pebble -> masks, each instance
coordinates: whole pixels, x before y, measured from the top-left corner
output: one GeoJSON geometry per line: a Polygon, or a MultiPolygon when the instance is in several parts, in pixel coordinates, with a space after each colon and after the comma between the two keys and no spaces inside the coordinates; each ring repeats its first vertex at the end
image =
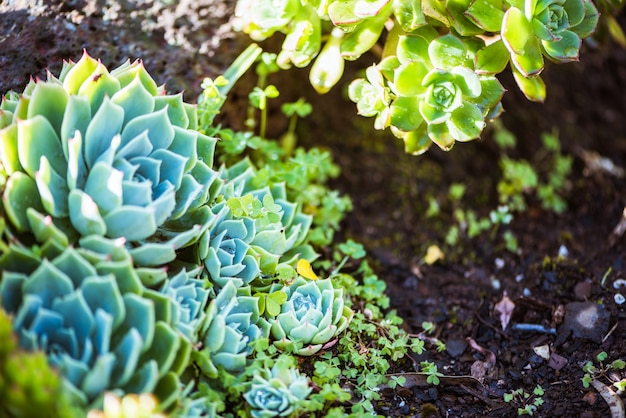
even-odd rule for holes
{"type": "Polygon", "coordinates": [[[557,346],[563,343],[571,333],[576,338],[591,340],[595,342],[600,343],[608,331],[610,314],[603,306],[592,302],[573,302],[566,305],[565,310],[564,322],[559,329],[559,334],[555,343],[557,346]]]}
{"type": "Polygon", "coordinates": [[[582,281],[578,283],[577,283],[574,288],[574,293],[577,299],[582,300],[587,300],[591,296],[592,288],[591,284],[587,281],[582,281]]]}
{"type": "Polygon", "coordinates": [[[453,339],[446,341],[446,351],[452,358],[457,358],[463,354],[466,349],[468,345],[465,340],[457,339],[453,339]]]}
{"type": "Polygon", "coordinates": [[[566,358],[555,353],[551,353],[548,363],[548,366],[555,370],[560,370],[567,365],[568,361],[566,358]]]}

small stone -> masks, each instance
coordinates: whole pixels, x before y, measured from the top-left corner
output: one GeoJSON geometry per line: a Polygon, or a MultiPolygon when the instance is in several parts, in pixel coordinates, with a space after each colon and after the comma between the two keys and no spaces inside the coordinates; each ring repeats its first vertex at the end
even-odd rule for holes
{"type": "Polygon", "coordinates": [[[620,293],[618,293],[614,295],[614,300],[616,304],[620,305],[624,304],[625,301],[626,303],[626,298],[620,293]]]}
{"type": "Polygon", "coordinates": [[[533,348],[533,351],[540,357],[546,360],[549,360],[550,356],[550,348],[548,344],[539,346],[533,348]]]}
{"type": "Polygon", "coordinates": [[[567,365],[568,361],[566,358],[555,353],[551,353],[548,363],[548,366],[555,370],[560,370],[567,365]]]}
{"type": "Polygon", "coordinates": [[[466,349],[468,344],[465,340],[455,339],[450,340],[446,341],[446,351],[451,357],[456,358],[462,355],[466,349]]]}
{"type": "Polygon", "coordinates": [[[587,281],[580,281],[582,282],[577,283],[574,288],[574,293],[577,299],[582,300],[588,300],[591,295],[592,288],[590,283],[587,281]]]}
{"type": "Polygon", "coordinates": [[[613,284],[614,289],[619,289],[623,287],[626,287],[626,280],[624,279],[618,279],[614,281],[613,284]]]}
{"type": "Polygon", "coordinates": [[[592,302],[573,302],[566,305],[564,321],[559,330],[559,334],[555,343],[557,346],[563,343],[571,333],[576,338],[591,340],[595,342],[600,343],[608,330],[610,314],[603,306],[592,302]]]}

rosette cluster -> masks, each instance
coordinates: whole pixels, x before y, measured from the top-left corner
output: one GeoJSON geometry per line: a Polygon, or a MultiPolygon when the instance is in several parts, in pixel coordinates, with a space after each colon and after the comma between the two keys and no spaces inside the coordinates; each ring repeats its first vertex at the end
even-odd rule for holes
{"type": "Polygon", "coordinates": [[[13,246],[2,256],[2,268],[10,265],[9,260],[27,260],[20,270],[5,271],[0,282],[0,306],[13,317],[13,328],[17,335],[20,347],[29,351],[44,351],[50,365],[58,370],[63,378],[64,392],[70,395],[74,403],[83,407],[98,404],[105,392],[114,390],[123,393],[156,393],[164,408],[175,401],[179,392],[179,376],[187,365],[191,345],[172,327],[169,300],[160,301],[159,293],[144,289],[128,255],[123,259],[111,259],[86,250],[69,248],[57,256],[42,257],[29,249],[13,246]]]}
{"type": "Polygon", "coordinates": [[[161,255],[149,258],[157,264],[171,261],[174,256],[172,248],[184,246],[199,236],[205,219],[194,215],[194,211],[207,201],[211,184],[218,174],[211,169],[215,140],[197,132],[195,108],[183,102],[182,95],[167,95],[156,84],[139,61],[125,64],[109,72],[103,64],[85,53],[77,63],[66,63],[58,79],[49,73],[47,81],[32,81],[21,95],[9,95],[3,99],[0,126],[0,157],[7,177],[2,200],[5,215],[18,234],[40,228],[36,221],[42,217],[29,215],[34,211],[52,220],[74,242],[81,237],[95,235],[111,238],[122,238],[134,246],[139,242],[167,243],[161,255]],[[194,230],[181,237],[173,237],[185,230],[194,230]]]}

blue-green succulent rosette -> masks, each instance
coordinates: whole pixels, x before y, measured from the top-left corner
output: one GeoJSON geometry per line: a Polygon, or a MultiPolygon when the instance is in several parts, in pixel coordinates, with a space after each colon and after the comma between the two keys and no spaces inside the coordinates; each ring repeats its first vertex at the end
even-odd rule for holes
{"type": "Polygon", "coordinates": [[[170,300],[159,293],[145,288],[128,255],[120,259],[82,249],[68,248],[58,255],[54,255],[12,244],[0,257],[0,307],[13,316],[13,329],[17,336],[20,348],[30,351],[43,350],[49,364],[57,370],[63,379],[63,391],[79,408],[99,408],[105,392],[114,392],[121,395],[128,393],[154,393],[158,398],[163,409],[174,404],[180,394],[180,376],[189,363],[191,344],[175,327],[171,314],[172,309],[170,300]]]}
{"type": "Polygon", "coordinates": [[[74,243],[84,237],[96,235],[110,239],[124,239],[129,248],[144,247],[133,255],[139,265],[160,265],[175,259],[175,250],[196,241],[206,227],[208,213],[201,208],[210,199],[209,192],[218,173],[211,169],[215,140],[197,132],[196,108],[183,102],[182,95],[167,95],[153,80],[140,62],[127,63],[109,72],[103,64],[85,53],[77,63],[66,62],[58,79],[49,73],[47,81],[32,81],[20,96],[11,94],[2,99],[0,124],[0,160],[6,173],[6,183],[2,197],[3,210],[10,225],[18,234],[28,233],[42,227],[38,222],[42,219],[52,222],[74,243]]]}
{"type": "Polygon", "coordinates": [[[270,329],[268,321],[260,315],[258,298],[251,295],[250,287],[237,288],[233,281],[229,281],[209,304],[206,314],[206,318],[199,332],[201,349],[193,352],[192,357],[204,376],[212,380],[219,376],[220,370],[235,374],[241,372],[246,366],[248,357],[253,351],[252,343],[259,339],[268,338],[270,329]]]}
{"type": "Polygon", "coordinates": [[[224,182],[215,203],[210,206],[212,216],[209,228],[199,241],[197,247],[198,257],[206,268],[207,277],[217,291],[232,281],[237,287],[250,286],[257,290],[267,289],[274,280],[277,266],[282,263],[293,264],[299,258],[305,258],[312,261],[318,256],[306,240],[312,221],[312,216],[302,213],[299,205],[288,200],[284,183],[280,183],[256,188],[253,182],[256,172],[248,158],[232,166],[221,170],[220,178],[224,182]]]}
{"type": "Polygon", "coordinates": [[[302,402],[307,399],[312,390],[306,377],[300,374],[298,370],[288,363],[280,358],[271,368],[264,368],[254,375],[247,390],[243,395],[250,408],[250,415],[255,418],[285,417],[290,416],[302,406],[302,402]]]}
{"type": "Polygon", "coordinates": [[[272,321],[271,330],[274,345],[281,350],[293,352],[298,355],[309,356],[319,352],[325,344],[329,342],[348,327],[354,313],[345,303],[343,289],[334,287],[330,279],[316,280],[309,280],[299,276],[290,284],[286,286],[275,285],[273,288],[284,291],[287,295],[287,300],[282,304],[280,314],[272,321]]]}

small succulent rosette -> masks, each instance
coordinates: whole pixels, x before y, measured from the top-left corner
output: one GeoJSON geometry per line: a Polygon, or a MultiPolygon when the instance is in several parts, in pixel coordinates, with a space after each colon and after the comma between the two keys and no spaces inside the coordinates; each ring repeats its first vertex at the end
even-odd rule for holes
{"type": "Polygon", "coordinates": [[[280,359],[270,368],[262,369],[253,377],[248,390],[243,395],[250,408],[250,415],[254,418],[286,417],[292,415],[302,404],[307,398],[311,391],[307,377],[300,374],[298,370],[288,363],[280,359]]]}
{"type": "Polygon", "coordinates": [[[320,351],[324,345],[329,342],[348,327],[354,313],[344,302],[343,288],[334,288],[331,279],[315,280],[309,280],[299,276],[289,285],[281,288],[287,295],[287,300],[281,305],[281,313],[272,321],[271,330],[274,345],[281,350],[290,351],[302,356],[310,356],[320,351]]]}
{"type": "Polygon", "coordinates": [[[227,169],[222,169],[221,174],[224,184],[217,202],[210,207],[213,217],[209,227],[198,243],[198,255],[205,265],[209,280],[219,290],[232,281],[238,288],[249,285],[257,289],[269,286],[279,263],[294,263],[298,257],[305,257],[312,260],[317,256],[311,246],[306,243],[306,238],[312,222],[312,216],[301,213],[300,206],[288,200],[284,183],[254,189],[252,182],[256,172],[249,160],[245,160],[227,169]]]}
{"type": "Polygon", "coordinates": [[[7,176],[1,202],[7,219],[17,233],[31,232],[41,227],[40,220],[51,221],[67,235],[72,244],[82,237],[96,235],[114,239],[125,239],[130,249],[147,242],[152,244],[150,257],[139,255],[137,263],[162,264],[175,259],[174,250],[194,242],[201,234],[210,214],[201,208],[210,198],[210,189],[218,174],[212,168],[215,140],[197,132],[196,108],[183,102],[182,95],[167,95],[153,80],[140,62],[128,62],[109,72],[102,63],[92,58],[85,52],[79,61],[66,63],[58,79],[49,73],[47,81],[31,81],[21,95],[10,94],[4,97],[0,106],[0,160],[7,176]]]}
{"type": "Polygon", "coordinates": [[[376,117],[375,128],[380,129],[390,127],[394,135],[404,140],[406,151],[415,154],[423,153],[434,143],[444,150],[450,150],[456,141],[465,142],[479,137],[488,119],[500,111],[500,102],[505,90],[492,73],[478,73],[475,68],[475,46],[466,44],[464,40],[452,34],[439,36],[433,27],[422,27],[413,35],[400,35],[394,55],[389,55],[380,63],[367,70],[367,78],[354,80],[349,87],[350,98],[356,103],[360,115],[376,117]]]}
{"type": "Polygon", "coordinates": [[[21,348],[30,351],[39,350],[44,352],[50,365],[57,369],[63,378],[63,392],[69,396],[73,403],[81,407],[99,407],[104,392],[113,391],[121,395],[128,393],[155,393],[163,408],[167,408],[177,400],[180,392],[179,376],[189,363],[191,345],[172,325],[171,301],[161,293],[146,289],[129,256],[116,259],[84,249],[68,248],[59,255],[38,254],[39,249],[32,250],[12,244],[0,259],[0,268],[3,272],[0,281],[0,307],[13,316],[13,327],[21,348]]]}
{"type": "Polygon", "coordinates": [[[247,358],[253,351],[251,343],[258,339],[269,337],[270,324],[260,315],[258,297],[251,296],[249,287],[239,288],[231,281],[226,284],[209,304],[206,318],[200,332],[201,349],[192,353],[193,359],[205,376],[211,379],[217,378],[221,369],[236,374],[244,369],[247,363],[247,358]]]}

